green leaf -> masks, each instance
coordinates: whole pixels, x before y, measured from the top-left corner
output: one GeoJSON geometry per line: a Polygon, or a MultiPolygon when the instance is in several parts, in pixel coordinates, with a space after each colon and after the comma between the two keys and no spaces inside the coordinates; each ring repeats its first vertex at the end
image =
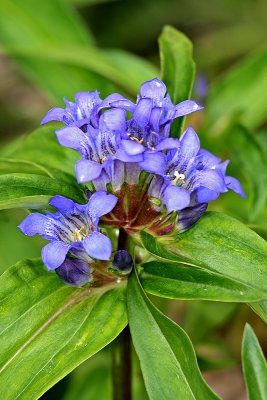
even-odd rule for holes
{"type": "Polygon", "coordinates": [[[249,198],[251,205],[251,209],[249,217],[250,222],[254,220],[265,205],[267,196],[267,171],[266,156],[259,144],[249,131],[240,125],[238,125],[231,128],[227,139],[228,145],[233,153],[233,158],[238,164],[238,166],[248,182],[250,187],[249,198]]]}
{"type": "Polygon", "coordinates": [[[45,271],[40,260],[31,261],[21,261],[5,272],[0,278],[1,319],[0,324],[1,345],[0,366],[0,387],[4,388],[10,382],[14,382],[14,376],[17,384],[9,384],[8,389],[5,394],[5,400],[12,400],[16,398],[37,399],[49,388],[80,364],[112,341],[126,325],[127,319],[123,285],[109,286],[98,288],[83,288],[75,289],[61,283],[55,273],[45,271]]]}
{"type": "MultiPolygon", "coordinates": [[[[122,50],[108,49],[110,50],[101,50],[91,47],[85,48],[78,46],[72,47],[68,46],[57,48],[47,46],[40,52],[38,48],[9,46],[9,53],[33,60],[58,64],[62,64],[62,70],[65,66],[78,67],[98,74],[107,80],[112,82],[115,86],[123,90],[130,95],[135,96],[142,82],[153,78],[158,75],[158,70],[147,61],[137,56],[122,50]]],[[[90,86],[96,89],[95,84],[90,82],[90,86]]],[[[85,88],[90,87],[86,83],[85,88]]]]}
{"type": "Polygon", "coordinates": [[[241,121],[247,128],[253,128],[258,126],[266,121],[267,104],[265,98],[267,87],[267,53],[266,49],[248,56],[230,70],[225,76],[214,83],[208,95],[207,110],[207,120],[208,125],[219,124],[228,118],[237,113],[241,114],[241,121]]]}
{"type": "Polygon", "coordinates": [[[232,278],[227,277],[215,272],[187,265],[174,263],[169,263],[165,261],[157,262],[153,261],[142,265],[143,270],[140,277],[141,283],[145,290],[150,293],[158,296],[176,299],[187,299],[210,300],[236,302],[243,302],[258,301],[266,298],[267,294],[246,284],[241,283],[232,278]]]}
{"type": "Polygon", "coordinates": [[[0,30],[5,50],[14,56],[22,71],[35,83],[47,92],[51,97],[52,101],[61,101],[64,96],[69,97],[78,91],[99,89],[104,96],[116,89],[115,85],[129,93],[135,95],[142,81],[153,78],[159,72],[150,63],[126,52],[117,50],[110,50],[102,51],[94,47],[88,29],[68,2],[59,0],[48,0],[39,4],[38,15],[35,16],[34,0],[26,0],[22,2],[18,0],[5,0],[0,6],[0,30]],[[108,83],[108,79],[113,84],[108,83]]]}
{"type": "Polygon", "coordinates": [[[40,127],[29,134],[19,138],[16,143],[12,145],[11,149],[8,148],[1,153],[6,157],[16,160],[21,161],[21,160],[33,163],[39,168],[45,169],[54,176],[54,169],[63,171],[75,177],[74,169],[74,165],[79,157],[78,152],[59,145],[55,133],[54,134],[55,129],[59,127],[59,124],[48,124],[50,125],[40,127]]]}
{"type": "Polygon", "coordinates": [[[6,174],[0,175],[0,209],[19,208],[29,208],[33,209],[44,208],[48,205],[50,198],[55,195],[62,195],[80,203],[84,203],[86,199],[84,194],[78,186],[72,186],[63,182],[40,175],[17,173],[12,174],[6,174]]]}
{"type": "Polygon", "coordinates": [[[234,281],[238,284],[249,287],[267,295],[266,281],[267,277],[267,243],[259,236],[254,232],[238,221],[224,214],[215,212],[208,212],[193,226],[189,230],[170,239],[156,239],[146,233],[142,232],[141,236],[144,247],[151,253],[158,257],[180,263],[197,267],[219,274],[234,281]]]}
{"type": "Polygon", "coordinates": [[[129,321],[134,346],[139,357],[147,391],[150,399],[191,399],[206,400],[219,398],[208,388],[201,375],[197,363],[193,347],[186,333],[177,325],[166,317],[156,309],[146,296],[141,287],[135,274],[132,274],[129,279],[127,293],[127,298],[129,321]]]}
{"type": "Polygon", "coordinates": [[[109,352],[104,349],[74,370],[70,377],[69,383],[66,391],[63,400],[72,400],[76,399],[83,400],[93,400],[100,399],[111,400],[112,398],[111,366],[111,362],[109,352]]]}
{"type": "Polygon", "coordinates": [[[267,324],[267,301],[261,301],[263,302],[255,303],[251,303],[250,306],[253,310],[254,312],[258,314],[263,321],[267,324]]]}
{"type": "MultiPolygon", "coordinates": [[[[183,34],[170,26],[165,26],[159,38],[159,42],[161,65],[162,79],[166,85],[172,100],[175,104],[185,100],[190,99],[195,73],[195,64],[192,57],[192,45],[189,39],[183,34]]],[[[184,118],[179,118],[178,121],[174,121],[173,136],[179,136],[183,128],[184,118]]]]}
{"type": "Polygon", "coordinates": [[[253,331],[250,325],[246,324],[243,338],[242,349],[242,361],[244,374],[248,396],[248,400],[265,400],[267,392],[267,363],[265,359],[264,355],[261,349],[256,336],[253,331]]]}

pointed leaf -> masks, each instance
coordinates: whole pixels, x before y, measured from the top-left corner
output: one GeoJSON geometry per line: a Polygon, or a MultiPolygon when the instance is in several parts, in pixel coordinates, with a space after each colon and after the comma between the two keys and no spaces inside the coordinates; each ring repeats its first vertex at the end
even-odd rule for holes
{"type": "Polygon", "coordinates": [[[247,324],[245,328],[243,339],[242,348],[242,361],[245,381],[249,400],[265,400],[267,392],[267,363],[265,359],[264,355],[261,349],[256,336],[253,331],[251,327],[247,324]]]}
{"type": "Polygon", "coordinates": [[[112,341],[126,325],[127,319],[124,296],[124,285],[108,286],[100,288],[83,288],[75,289],[63,284],[54,272],[50,273],[46,271],[39,260],[20,262],[6,271],[0,278],[0,292],[1,310],[0,333],[1,342],[0,357],[0,387],[4,388],[10,382],[14,382],[14,377],[17,384],[10,384],[5,394],[5,400],[18,398],[37,399],[49,388],[88,358],[112,341]]]}
{"type": "Polygon", "coordinates": [[[128,311],[130,328],[134,345],[140,361],[147,391],[150,399],[196,399],[198,400],[219,399],[209,388],[204,381],[200,373],[197,363],[193,347],[186,333],[177,325],[166,317],[156,309],[146,296],[141,287],[136,274],[132,274],[128,282],[127,297],[128,311]]]}
{"type": "Polygon", "coordinates": [[[82,191],[78,186],[71,186],[68,184],[45,176],[30,174],[15,173],[13,174],[6,174],[0,175],[0,209],[19,208],[30,208],[35,209],[48,207],[47,206],[51,197],[55,195],[62,195],[68,197],[77,202],[84,203],[86,200],[82,191]]]}
{"type": "Polygon", "coordinates": [[[150,262],[142,265],[142,272],[140,278],[143,288],[148,292],[157,296],[178,299],[187,299],[210,300],[236,302],[243,302],[258,301],[266,298],[267,293],[254,288],[248,284],[241,283],[233,278],[227,277],[215,272],[196,267],[183,264],[163,262],[150,262]]]}
{"type": "Polygon", "coordinates": [[[215,212],[208,212],[193,226],[189,230],[170,239],[157,239],[143,232],[141,235],[143,244],[146,249],[156,256],[162,258],[176,262],[193,266],[217,273],[224,277],[229,278],[239,284],[247,286],[267,295],[267,289],[266,285],[267,275],[267,242],[240,222],[224,214],[215,212]]]}
{"type": "Polygon", "coordinates": [[[254,221],[266,203],[267,195],[267,157],[265,152],[261,148],[257,141],[247,129],[240,125],[231,127],[227,140],[227,145],[233,153],[232,158],[237,162],[241,172],[245,177],[249,184],[249,193],[247,193],[250,203],[249,222],[254,221]]]}
{"type": "MultiPolygon", "coordinates": [[[[165,26],[159,38],[162,80],[164,81],[170,94],[172,101],[176,104],[182,101],[190,99],[195,73],[195,64],[192,57],[192,45],[189,39],[183,34],[171,26],[165,26]]],[[[172,130],[174,138],[175,137],[179,136],[183,128],[184,118],[179,118],[178,120],[174,121],[172,130]]]]}

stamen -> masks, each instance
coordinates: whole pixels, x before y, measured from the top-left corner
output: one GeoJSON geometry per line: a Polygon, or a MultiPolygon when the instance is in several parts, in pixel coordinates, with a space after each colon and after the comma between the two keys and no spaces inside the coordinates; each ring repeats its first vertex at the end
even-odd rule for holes
{"type": "Polygon", "coordinates": [[[108,159],[106,158],[108,157],[104,156],[100,159],[100,163],[102,164],[108,159]]]}
{"type": "Polygon", "coordinates": [[[84,239],[89,233],[89,228],[84,226],[83,225],[80,229],[76,228],[75,229],[73,233],[73,239],[75,242],[79,242],[84,240],[84,239]]]}
{"type": "Polygon", "coordinates": [[[130,137],[130,140],[134,141],[140,144],[142,144],[144,142],[144,138],[141,138],[140,140],[135,137],[130,137]]]}
{"type": "Polygon", "coordinates": [[[183,173],[181,174],[177,171],[175,171],[174,174],[175,178],[172,181],[176,186],[178,183],[179,182],[183,184],[185,183],[185,175],[183,173]]]}

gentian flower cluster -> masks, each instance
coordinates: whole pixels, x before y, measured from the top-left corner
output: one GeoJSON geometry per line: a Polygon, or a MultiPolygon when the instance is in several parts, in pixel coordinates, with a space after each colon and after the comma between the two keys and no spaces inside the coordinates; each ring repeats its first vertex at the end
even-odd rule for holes
{"type": "Polygon", "coordinates": [[[104,227],[120,228],[136,239],[141,229],[145,229],[155,235],[163,235],[185,230],[198,220],[205,211],[209,202],[231,189],[245,198],[240,182],[234,178],[226,175],[227,162],[223,162],[217,157],[200,147],[199,139],[192,127],[188,127],[179,139],[170,137],[170,129],[174,119],[199,111],[203,107],[191,100],[186,100],[174,106],[163,82],[156,78],[142,84],[135,103],[116,93],[101,99],[98,92],[82,92],[75,95],[75,103],[65,100],[66,108],[52,108],[42,120],[42,125],[51,121],[62,121],[66,125],[55,132],[60,145],[74,149],[79,152],[81,159],[75,164],[75,171],[78,183],[87,184],[91,191],[87,204],[81,205],[61,196],[51,198],[50,205],[58,210],[56,213],[34,213],[27,216],[20,226],[21,231],[28,235],[38,234],[51,242],[43,248],[42,257],[47,269],[55,269],[60,278],[66,283],[78,286],[94,280],[94,271],[99,262],[110,262],[108,270],[124,275],[131,271],[133,264],[132,258],[127,251],[121,249],[112,256],[112,245],[110,239],[99,231],[99,223],[104,227]]]}

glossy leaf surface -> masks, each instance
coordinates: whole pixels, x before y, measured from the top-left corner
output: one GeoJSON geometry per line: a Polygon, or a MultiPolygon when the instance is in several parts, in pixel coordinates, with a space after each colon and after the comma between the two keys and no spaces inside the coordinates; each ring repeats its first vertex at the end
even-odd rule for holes
{"type": "Polygon", "coordinates": [[[136,275],[132,274],[129,280],[127,292],[127,299],[129,320],[130,328],[135,349],[140,360],[146,388],[150,399],[177,399],[175,398],[205,400],[218,398],[208,387],[204,381],[199,371],[193,347],[186,333],[177,325],[156,309],[146,296],[143,291],[136,275]]]}
{"type": "Polygon", "coordinates": [[[1,290],[0,294],[1,308],[1,316],[0,329],[1,345],[0,388],[9,386],[4,396],[6,400],[18,398],[37,399],[50,387],[70,372],[78,365],[112,341],[126,325],[127,319],[123,285],[116,285],[116,287],[75,289],[62,284],[54,272],[48,273],[39,260],[18,262],[1,276],[1,290]],[[14,376],[16,381],[14,385],[14,376]]]}
{"type": "Polygon", "coordinates": [[[247,286],[260,291],[267,296],[266,280],[267,278],[267,242],[254,232],[238,221],[224,214],[215,212],[208,212],[193,226],[189,230],[170,239],[157,240],[153,237],[143,232],[142,237],[144,247],[154,255],[163,259],[197,267],[219,274],[226,278],[233,280],[238,284],[247,286]]]}
{"type": "Polygon", "coordinates": [[[242,359],[244,375],[247,389],[248,397],[249,400],[265,400],[267,392],[267,363],[258,341],[256,336],[251,327],[247,324],[245,328],[243,339],[242,348],[242,359]]]}
{"type": "MultiPolygon", "coordinates": [[[[183,34],[171,26],[165,26],[162,33],[159,38],[159,42],[161,65],[161,69],[162,79],[166,84],[172,100],[176,104],[185,100],[190,99],[195,73],[195,64],[192,57],[192,45],[189,39],[183,34]]],[[[174,121],[172,131],[174,136],[179,136],[183,127],[184,118],[180,118],[176,121],[174,121]]]]}

